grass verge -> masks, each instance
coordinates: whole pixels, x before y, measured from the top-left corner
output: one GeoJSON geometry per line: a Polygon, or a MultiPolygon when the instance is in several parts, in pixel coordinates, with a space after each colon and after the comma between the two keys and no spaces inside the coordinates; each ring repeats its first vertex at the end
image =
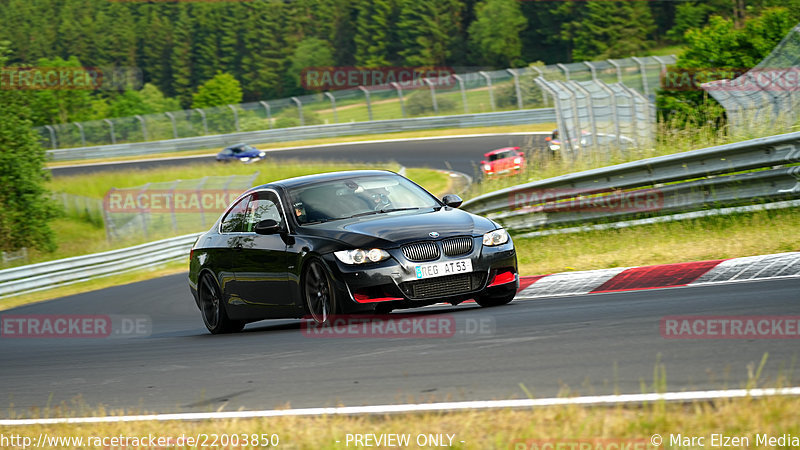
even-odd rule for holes
{"type": "MultiPolygon", "coordinates": [[[[456,449],[530,449],[551,448],[576,449],[625,448],[646,449],[679,447],[669,443],[678,436],[703,437],[705,446],[710,446],[714,434],[748,439],[749,445],[734,445],[740,448],[756,448],[758,436],[779,437],[800,435],[800,399],[796,397],[769,397],[672,404],[659,402],[635,406],[600,407],[575,406],[538,408],[529,410],[502,410],[412,414],[273,418],[180,422],[143,422],[82,425],[63,425],[0,427],[4,436],[26,436],[36,440],[38,436],[84,438],[82,445],[51,445],[55,447],[109,448],[100,441],[89,441],[90,437],[156,436],[173,439],[172,449],[180,436],[207,435],[212,439],[243,439],[243,435],[260,439],[262,434],[279,438],[277,448],[292,449],[322,449],[365,448],[353,443],[352,434],[409,435],[410,448],[436,448],[428,438],[444,436],[445,447],[456,449]],[[657,448],[650,443],[653,436],[658,434],[665,445],[657,448]]],[[[238,444],[226,448],[253,448],[258,446],[238,444]]],[[[392,448],[386,445],[378,445],[374,448],[392,448]]],[[[701,448],[683,445],[679,448],[701,448]]]]}
{"type": "MultiPolygon", "coordinates": [[[[516,132],[551,132],[556,126],[554,122],[549,124],[538,124],[503,126],[445,129],[401,132],[381,134],[375,134],[328,138],[323,138],[286,142],[282,142],[254,145],[260,149],[274,149],[300,147],[365,141],[449,136],[476,134],[509,133],[516,132]]],[[[105,163],[111,162],[132,161],[143,159],[174,158],[203,155],[213,156],[221,149],[215,148],[213,149],[201,149],[188,151],[160,153],[141,156],[130,156],[69,161],[49,162],[46,166],[50,168],[80,164],[105,163]]]]}

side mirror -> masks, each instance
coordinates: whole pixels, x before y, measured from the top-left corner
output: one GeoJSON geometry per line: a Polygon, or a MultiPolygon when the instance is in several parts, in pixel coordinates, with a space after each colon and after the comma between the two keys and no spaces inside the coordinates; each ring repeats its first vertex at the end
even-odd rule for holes
{"type": "Polygon", "coordinates": [[[447,206],[455,208],[458,208],[463,202],[463,201],[458,195],[452,194],[447,194],[442,198],[442,202],[447,206]]]}
{"type": "Polygon", "coordinates": [[[488,161],[483,160],[481,161],[481,165],[489,164],[486,162],[488,161]]]}
{"type": "Polygon", "coordinates": [[[273,219],[266,219],[257,223],[254,229],[254,233],[261,235],[269,235],[279,233],[281,230],[281,228],[277,221],[273,219]]]}

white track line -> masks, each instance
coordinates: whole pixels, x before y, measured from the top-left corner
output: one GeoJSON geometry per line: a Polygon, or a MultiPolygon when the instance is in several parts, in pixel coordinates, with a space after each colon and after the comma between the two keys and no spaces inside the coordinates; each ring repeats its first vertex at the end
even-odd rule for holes
{"type": "Polygon", "coordinates": [[[597,406],[664,401],[678,402],[750,397],[755,398],[775,396],[800,396],[800,387],[775,389],[742,389],[618,395],[592,396],[581,397],[509,400],[451,402],[421,404],[409,404],[294,409],[282,410],[242,411],[195,413],[156,414],[152,415],[114,416],[30,419],[12,419],[0,420],[0,426],[96,423],[148,421],[174,421],[228,419],[242,419],[272,417],[303,416],[353,415],[364,414],[411,413],[420,412],[542,407],[550,406],[577,405],[597,406]]]}

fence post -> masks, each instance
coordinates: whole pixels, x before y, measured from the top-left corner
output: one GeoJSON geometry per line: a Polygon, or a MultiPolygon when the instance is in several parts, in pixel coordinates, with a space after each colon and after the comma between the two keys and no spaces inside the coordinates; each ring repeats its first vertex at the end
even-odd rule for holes
{"type": "Polygon", "coordinates": [[[559,63],[555,65],[564,72],[566,79],[566,81],[570,81],[570,72],[568,68],[563,64],[561,63],[559,63]]]}
{"type": "Polygon", "coordinates": [[[102,204],[101,212],[104,223],[104,230],[105,228],[107,242],[111,243],[113,238],[113,234],[112,230],[113,226],[113,223],[110,218],[108,208],[108,204],[107,200],[106,200],[115,189],[112,187],[106,194],[103,199],[102,204]]]}
{"type": "Polygon", "coordinates": [[[291,97],[291,99],[296,105],[298,109],[299,118],[300,124],[300,126],[304,126],[304,120],[302,104],[300,100],[296,97],[291,97]]]}
{"type": "Polygon", "coordinates": [[[621,67],[616,61],[612,59],[608,59],[607,62],[616,68],[618,83],[622,83],[623,82],[623,78],[622,74],[621,67]]]}
{"type": "MultiPolygon", "coordinates": [[[[209,176],[205,176],[207,177],[203,177],[200,181],[200,183],[196,188],[196,193],[202,198],[201,190],[202,188],[205,184],[209,176]]],[[[202,201],[200,201],[199,204],[201,216],[201,223],[204,228],[206,227],[205,213],[202,201]]]]}
{"type": "Polygon", "coordinates": [[[487,84],[490,102],[491,111],[494,112],[495,110],[495,102],[493,92],[493,88],[491,78],[486,72],[480,70],[479,74],[486,80],[487,84]]]}
{"type": "Polygon", "coordinates": [[[338,116],[336,108],[336,103],[335,98],[331,93],[326,91],[327,92],[324,92],[325,96],[329,98],[331,102],[333,113],[334,119],[334,123],[338,123],[338,116]]]}
{"type": "Polygon", "coordinates": [[[571,145],[569,141],[569,135],[563,115],[558,91],[548,82],[542,77],[536,77],[535,82],[542,88],[543,92],[549,92],[553,97],[554,108],[556,116],[556,125],[562,137],[561,140],[561,147],[562,153],[568,153],[572,155],[571,145]]]}
{"type": "MultiPolygon", "coordinates": [[[[582,133],[580,119],[578,111],[576,95],[572,90],[560,81],[554,81],[553,83],[557,86],[563,91],[567,92],[569,96],[570,105],[572,110],[573,116],[573,123],[575,130],[576,136],[572,139],[576,139],[579,144],[582,133]]],[[[578,153],[582,154],[584,153],[583,148],[579,145],[580,152],[573,152],[574,156],[578,156],[578,153]]],[[[571,149],[573,147],[570,145],[571,149]]]]}
{"type": "Polygon", "coordinates": [[[430,80],[429,78],[424,78],[423,80],[425,84],[427,84],[429,87],[431,95],[432,103],[435,115],[438,115],[439,112],[438,105],[435,94],[435,89],[434,85],[430,80]]]}
{"type": "Polygon", "coordinates": [[[373,121],[373,116],[370,99],[370,95],[368,90],[363,86],[358,86],[359,89],[363,92],[364,92],[366,99],[366,103],[368,111],[368,115],[369,121],[373,121]]]}
{"type": "Polygon", "coordinates": [[[55,149],[57,148],[57,143],[56,136],[54,128],[50,125],[45,125],[45,128],[49,131],[51,142],[52,148],[55,149]]]}
{"type": "Polygon", "coordinates": [[[238,113],[234,105],[228,105],[228,107],[232,110],[234,118],[235,128],[238,133],[240,130],[240,126],[239,122],[238,113]]]}
{"type": "Polygon", "coordinates": [[[110,132],[110,136],[112,144],[116,144],[116,140],[115,135],[113,123],[111,120],[107,119],[103,119],[104,122],[108,124],[110,132]]]}
{"type": "Polygon", "coordinates": [[[170,120],[172,125],[173,131],[173,137],[178,140],[178,133],[176,123],[174,116],[171,112],[166,112],[164,113],[170,120]]]}
{"type": "Polygon", "coordinates": [[[204,133],[204,135],[208,135],[208,129],[206,117],[204,110],[200,108],[195,108],[194,110],[198,112],[200,114],[202,122],[204,133]]]}
{"type": "Polygon", "coordinates": [[[271,108],[267,101],[263,101],[258,102],[265,108],[267,120],[268,122],[268,128],[271,129],[273,128],[272,120],[271,115],[271,108]]]}
{"type": "Polygon", "coordinates": [[[465,114],[469,114],[469,110],[467,100],[463,78],[456,74],[452,74],[452,77],[458,81],[460,89],[462,100],[464,112],[465,114]]]}
{"type": "Polygon", "coordinates": [[[402,87],[396,82],[392,82],[391,85],[396,89],[401,109],[401,113],[403,118],[406,118],[406,110],[405,108],[402,87]]]}
{"type": "MultiPolygon", "coordinates": [[[[536,71],[540,78],[544,79],[544,73],[539,67],[532,65],[530,66],[529,66],[532,70],[536,71]]],[[[548,106],[547,92],[543,88],[542,91],[543,103],[545,107],[548,106]]]]}
{"type": "Polygon", "coordinates": [[[603,82],[599,82],[598,85],[601,89],[609,95],[611,105],[612,115],[612,120],[614,124],[615,134],[615,138],[617,145],[620,150],[622,149],[621,138],[621,134],[618,114],[618,110],[616,98],[616,94],[614,92],[607,84],[603,82]]]}
{"type": "Polygon", "coordinates": [[[635,57],[630,58],[636,62],[639,66],[642,79],[643,91],[645,96],[649,98],[649,88],[647,79],[646,66],[642,59],[635,57]]]}
{"type": "Polygon", "coordinates": [[[631,109],[631,125],[633,133],[634,145],[638,147],[640,142],[639,135],[638,120],[637,116],[638,114],[636,101],[637,99],[634,94],[635,90],[629,88],[623,84],[619,84],[620,89],[621,89],[630,97],[631,109]]]}
{"type": "Polygon", "coordinates": [[[586,98],[587,104],[586,102],[589,118],[590,126],[594,144],[598,144],[597,143],[599,137],[597,131],[596,120],[594,114],[594,109],[593,100],[590,92],[578,83],[574,81],[569,82],[574,88],[582,93],[586,98]]]}
{"type": "Polygon", "coordinates": [[[181,181],[176,179],[173,183],[170,189],[171,197],[170,204],[171,208],[171,217],[173,232],[177,232],[177,223],[175,209],[175,191],[179,185],[181,181]]]}
{"type": "Polygon", "coordinates": [[[74,122],[74,124],[79,130],[81,139],[81,143],[84,148],[86,145],[86,141],[85,136],[84,129],[81,123],[79,122],[74,122]]]}
{"type": "Polygon", "coordinates": [[[140,115],[136,115],[135,117],[140,121],[142,130],[143,141],[148,141],[146,124],[144,118],[140,115]]]}
{"type": "Polygon", "coordinates": [[[510,68],[506,70],[513,76],[515,85],[515,89],[517,100],[518,109],[521,110],[523,109],[523,104],[520,85],[519,76],[514,70],[510,68]]]}
{"type": "Polygon", "coordinates": [[[597,82],[598,81],[597,77],[597,73],[596,69],[590,62],[586,61],[584,61],[584,64],[590,68],[588,69],[590,69],[593,81],[597,82]]]}

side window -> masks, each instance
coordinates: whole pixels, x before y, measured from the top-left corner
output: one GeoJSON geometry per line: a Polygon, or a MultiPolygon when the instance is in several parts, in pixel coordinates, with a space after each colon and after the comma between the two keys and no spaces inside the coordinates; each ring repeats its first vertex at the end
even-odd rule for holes
{"type": "Polygon", "coordinates": [[[223,219],[220,228],[221,232],[228,233],[242,232],[246,231],[247,213],[247,207],[252,195],[243,198],[238,201],[223,219]]]}
{"type": "Polygon", "coordinates": [[[267,191],[255,192],[251,197],[247,207],[247,214],[246,227],[245,231],[250,232],[254,230],[256,224],[263,220],[270,219],[276,220],[282,227],[284,222],[281,214],[278,197],[273,193],[267,191]]]}

